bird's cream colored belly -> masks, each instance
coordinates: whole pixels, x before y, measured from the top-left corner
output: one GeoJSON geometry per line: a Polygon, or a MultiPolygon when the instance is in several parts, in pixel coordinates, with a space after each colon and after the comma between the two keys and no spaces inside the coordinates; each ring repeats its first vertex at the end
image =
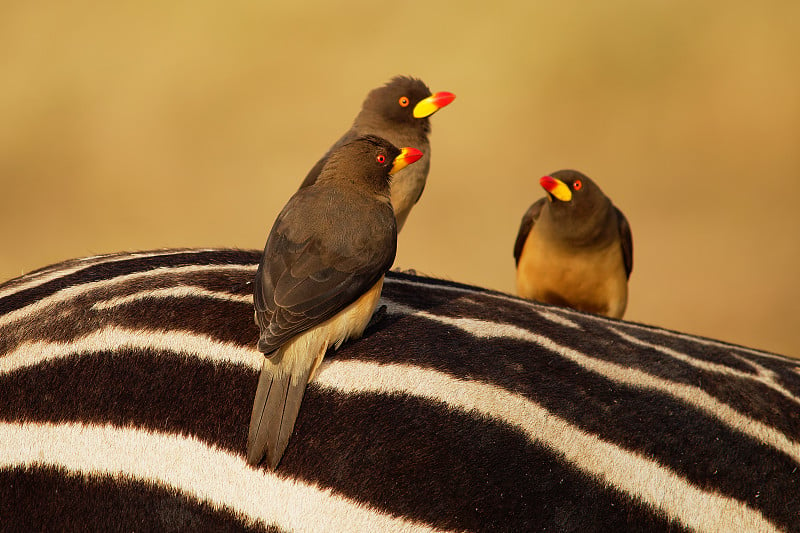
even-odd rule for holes
{"type": "Polygon", "coordinates": [[[391,199],[397,223],[398,232],[402,229],[411,209],[414,207],[415,201],[419,196],[425,184],[421,177],[410,173],[397,180],[392,183],[391,194],[391,199]]]}
{"type": "Polygon", "coordinates": [[[289,373],[293,376],[305,374],[292,369],[301,367],[306,368],[311,364],[311,370],[308,381],[311,381],[328,348],[333,345],[337,349],[346,340],[352,338],[359,338],[363,333],[370,320],[379,300],[383,282],[383,276],[375,285],[358,299],[333,317],[295,337],[286,343],[279,349],[282,353],[277,362],[275,372],[289,373]]]}
{"type": "Polygon", "coordinates": [[[537,241],[539,236],[532,230],[524,247],[517,269],[517,291],[520,296],[552,304],[569,306],[581,310],[618,318],[624,314],[627,302],[627,280],[619,241],[612,242],[607,248],[582,251],[568,251],[556,246],[541,247],[537,241]]]}

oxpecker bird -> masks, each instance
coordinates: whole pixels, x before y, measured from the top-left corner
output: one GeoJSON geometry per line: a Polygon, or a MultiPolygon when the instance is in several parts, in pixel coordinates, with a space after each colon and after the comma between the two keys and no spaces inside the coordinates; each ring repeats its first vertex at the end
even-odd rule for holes
{"type": "Polygon", "coordinates": [[[633,266],[633,247],[630,227],[626,218],[593,181],[579,172],[572,170],[561,170],[539,180],[547,194],[532,205],[523,216],[514,248],[517,271],[516,277],[518,294],[522,297],[616,318],[622,318],[627,304],[628,282],[633,266]]]}
{"type": "Polygon", "coordinates": [[[367,96],[352,125],[308,173],[300,188],[309,186],[317,180],[321,170],[332,153],[344,144],[361,135],[372,134],[383,138],[398,146],[412,146],[423,152],[423,157],[418,163],[393,176],[391,188],[391,198],[396,217],[398,232],[402,229],[410,211],[420,198],[426,183],[430,164],[430,144],[428,138],[431,129],[429,117],[438,110],[448,105],[455,99],[455,95],[449,92],[432,93],[422,80],[398,75],[385,85],[372,90],[367,96]]]}
{"type": "Polygon", "coordinates": [[[422,157],[421,151],[411,148],[399,149],[385,139],[369,135],[355,138],[335,148],[326,159],[314,184],[297,191],[279,214],[270,232],[254,283],[255,321],[260,330],[258,349],[265,355],[253,405],[247,445],[247,461],[255,466],[265,457],[268,466],[274,469],[282,457],[293,429],[305,390],[329,347],[338,348],[346,339],[360,337],[368,324],[379,299],[385,272],[390,268],[395,258],[397,233],[395,219],[390,200],[390,176],[422,157]]]}

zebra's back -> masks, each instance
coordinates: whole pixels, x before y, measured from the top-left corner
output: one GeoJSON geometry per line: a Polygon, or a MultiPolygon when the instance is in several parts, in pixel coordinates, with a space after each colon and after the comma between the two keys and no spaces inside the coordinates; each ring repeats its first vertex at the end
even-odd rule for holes
{"type": "Polygon", "coordinates": [[[359,340],[328,354],[316,380],[309,385],[293,436],[277,472],[247,467],[244,456],[250,410],[261,362],[252,315],[251,283],[260,252],[224,249],[155,251],[85,258],[47,267],[0,286],[0,529],[102,529],[453,530],[671,530],[763,531],[800,529],[800,438],[798,361],[716,341],[537,304],[473,287],[394,272],[387,275],[382,298],[388,313],[359,340]]]}

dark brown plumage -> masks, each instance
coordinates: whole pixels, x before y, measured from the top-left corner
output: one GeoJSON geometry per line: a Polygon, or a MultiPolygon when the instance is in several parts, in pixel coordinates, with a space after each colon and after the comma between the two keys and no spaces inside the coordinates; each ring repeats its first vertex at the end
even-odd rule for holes
{"type": "Polygon", "coordinates": [[[522,297],[618,318],[623,316],[627,303],[627,282],[633,267],[633,247],[630,227],[626,218],[592,180],[579,172],[571,170],[563,170],[541,178],[540,183],[548,195],[534,203],[523,217],[514,247],[514,255],[517,266],[517,292],[522,297]]]}
{"type": "Polygon", "coordinates": [[[370,134],[382,137],[397,146],[413,146],[424,153],[421,161],[409,168],[393,176],[391,191],[392,204],[396,214],[398,231],[402,228],[411,209],[420,198],[426,183],[430,162],[430,146],[428,138],[430,131],[430,117],[434,112],[450,103],[456,97],[450,92],[439,92],[433,95],[422,80],[398,75],[385,85],[372,90],[367,96],[351,127],[310,170],[300,188],[306,187],[316,182],[321,170],[331,153],[344,144],[359,136],[370,134]]]}
{"type": "Polygon", "coordinates": [[[329,346],[337,347],[348,338],[358,338],[363,332],[378,301],[385,272],[391,267],[396,252],[396,224],[390,201],[390,174],[419,159],[421,153],[412,148],[399,149],[384,139],[373,136],[363,136],[344,144],[331,153],[315,184],[301,189],[289,200],[272,227],[254,283],[255,320],[260,330],[258,348],[265,356],[253,406],[247,446],[247,461],[257,465],[265,455],[270,468],[276,468],[288,442],[307,385],[329,346]]]}

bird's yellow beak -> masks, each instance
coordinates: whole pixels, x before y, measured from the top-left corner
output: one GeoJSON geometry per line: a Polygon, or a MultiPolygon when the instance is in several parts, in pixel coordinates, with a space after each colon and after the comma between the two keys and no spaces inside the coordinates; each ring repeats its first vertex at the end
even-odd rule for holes
{"type": "Polygon", "coordinates": [[[414,118],[422,118],[427,117],[449,104],[455,99],[455,94],[448,92],[438,92],[424,99],[417,103],[413,110],[413,114],[414,118]]]}
{"type": "Polygon", "coordinates": [[[540,185],[551,195],[557,199],[564,202],[569,202],[572,197],[572,193],[569,187],[562,181],[550,176],[545,176],[540,179],[540,185]]]}
{"type": "Polygon", "coordinates": [[[399,155],[395,159],[389,174],[392,175],[420,159],[423,155],[422,151],[409,147],[404,147],[399,155]]]}

